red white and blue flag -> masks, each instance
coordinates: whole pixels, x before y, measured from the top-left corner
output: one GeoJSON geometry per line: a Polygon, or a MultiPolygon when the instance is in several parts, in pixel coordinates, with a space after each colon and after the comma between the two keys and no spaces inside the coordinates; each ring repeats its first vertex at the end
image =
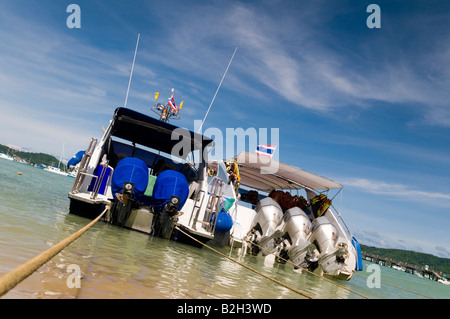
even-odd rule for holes
{"type": "Polygon", "coordinates": [[[175,103],[173,94],[170,99],[169,97],[169,101],[168,103],[174,113],[175,112],[178,110],[175,103]]]}
{"type": "Polygon", "coordinates": [[[276,146],[270,145],[258,145],[256,150],[256,154],[259,155],[267,157],[272,158],[276,148],[276,146]]]}

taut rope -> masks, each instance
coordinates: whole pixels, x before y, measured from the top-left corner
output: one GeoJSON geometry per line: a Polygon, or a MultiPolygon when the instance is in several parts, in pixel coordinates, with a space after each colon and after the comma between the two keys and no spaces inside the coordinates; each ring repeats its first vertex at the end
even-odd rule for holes
{"type": "Polygon", "coordinates": [[[90,223],[78,231],[47,250],[21,265],[4,275],[0,279],[0,297],[2,296],[21,282],[50,260],[65,248],[72,243],[82,235],[102,217],[106,212],[110,208],[107,206],[103,212],[95,219],[90,223]]]}

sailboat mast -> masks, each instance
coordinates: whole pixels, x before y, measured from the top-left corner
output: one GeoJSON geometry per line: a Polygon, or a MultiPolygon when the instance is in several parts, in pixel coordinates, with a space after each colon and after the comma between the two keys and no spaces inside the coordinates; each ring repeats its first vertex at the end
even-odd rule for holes
{"type": "Polygon", "coordinates": [[[138,48],[140,36],[140,33],[138,33],[138,36],[135,51],[133,60],[132,67],[130,75],[128,87],[125,100],[124,107],[127,107],[127,102],[130,88],[131,84],[132,77],[134,69],[136,56],[138,48]]]}
{"type": "Polygon", "coordinates": [[[58,168],[61,169],[60,167],[63,155],[65,143],[63,143],[63,145],[59,160],[58,168]]]}

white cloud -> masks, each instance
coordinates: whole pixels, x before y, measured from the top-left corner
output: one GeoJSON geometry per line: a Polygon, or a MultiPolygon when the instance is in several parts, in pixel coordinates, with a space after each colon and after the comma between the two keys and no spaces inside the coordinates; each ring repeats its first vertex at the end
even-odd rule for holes
{"type": "Polygon", "coordinates": [[[412,200],[415,201],[423,201],[432,200],[436,202],[436,200],[450,200],[450,193],[433,192],[414,189],[407,185],[395,183],[390,183],[382,181],[366,179],[367,178],[346,178],[339,181],[346,187],[355,188],[362,192],[380,195],[412,200]]]}
{"type": "MultiPolygon", "coordinates": [[[[327,110],[331,108],[352,105],[367,106],[369,102],[378,101],[394,104],[401,103],[416,107],[419,103],[421,111],[425,111],[427,123],[446,125],[450,123],[450,114],[446,108],[450,95],[446,85],[450,80],[450,62],[447,54],[449,45],[433,39],[433,27],[425,33],[416,32],[410,43],[428,37],[431,44],[429,51],[408,52],[410,44],[400,34],[407,27],[413,27],[412,33],[421,26],[412,26],[402,18],[398,24],[399,30],[389,30],[390,36],[368,37],[359,37],[350,49],[346,47],[350,41],[339,41],[323,27],[339,10],[325,1],[302,10],[302,5],[296,8],[298,15],[296,21],[284,15],[279,3],[258,7],[237,3],[223,5],[219,8],[210,6],[188,6],[184,8],[182,18],[172,20],[171,15],[165,17],[168,35],[165,56],[161,59],[164,64],[212,80],[212,75],[220,74],[226,62],[224,46],[229,45],[228,52],[232,53],[232,46],[238,44],[240,49],[225,85],[236,91],[245,92],[254,97],[267,97],[267,93],[259,87],[249,86],[244,79],[252,79],[293,104],[315,110],[327,110]]],[[[341,36],[353,36],[343,32],[341,36]]],[[[388,31],[380,30],[384,35],[388,31]]]]}

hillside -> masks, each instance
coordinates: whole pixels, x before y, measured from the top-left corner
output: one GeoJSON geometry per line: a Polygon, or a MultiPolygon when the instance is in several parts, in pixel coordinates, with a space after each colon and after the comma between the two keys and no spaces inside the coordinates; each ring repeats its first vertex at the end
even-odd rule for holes
{"type": "Polygon", "coordinates": [[[361,244],[361,250],[366,252],[372,254],[402,262],[421,267],[424,267],[425,265],[429,265],[430,269],[438,272],[442,272],[445,274],[450,274],[450,259],[446,258],[442,258],[429,254],[412,251],[396,249],[379,248],[375,247],[366,246],[361,244]]]}
{"type": "MultiPolygon", "coordinates": [[[[28,162],[32,164],[40,164],[54,166],[58,166],[58,164],[59,160],[54,156],[47,154],[41,153],[27,152],[17,151],[6,146],[0,144],[0,152],[7,154],[8,152],[10,156],[16,156],[23,159],[28,162]]],[[[61,166],[66,166],[63,164],[61,164],[61,166]]],[[[61,167],[62,169],[65,167],[61,167]]]]}

